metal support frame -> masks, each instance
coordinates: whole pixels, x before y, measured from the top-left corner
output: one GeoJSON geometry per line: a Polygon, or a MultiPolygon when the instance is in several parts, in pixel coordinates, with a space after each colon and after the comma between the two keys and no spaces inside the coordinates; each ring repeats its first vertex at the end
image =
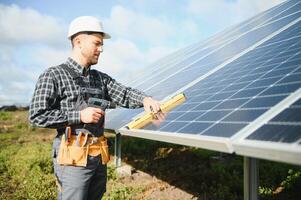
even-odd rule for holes
{"type": "Polygon", "coordinates": [[[115,167],[120,167],[121,165],[121,134],[117,132],[115,138],[115,152],[114,150],[115,156],[115,167]]]}
{"type": "MultiPolygon", "coordinates": [[[[258,159],[249,157],[244,157],[244,200],[258,200],[259,176],[259,163],[258,159]]],[[[115,140],[115,166],[116,168],[121,166],[121,137],[122,137],[120,133],[116,133],[115,140]]]]}
{"type": "Polygon", "coordinates": [[[258,200],[258,196],[259,178],[259,164],[257,159],[249,157],[244,157],[244,200],[258,200]]]}

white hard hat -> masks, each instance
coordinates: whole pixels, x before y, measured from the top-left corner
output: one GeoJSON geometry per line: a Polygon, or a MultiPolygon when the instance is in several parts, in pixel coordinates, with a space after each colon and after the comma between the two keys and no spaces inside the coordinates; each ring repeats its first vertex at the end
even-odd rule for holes
{"type": "Polygon", "coordinates": [[[71,39],[71,36],[81,32],[90,32],[103,33],[104,39],[108,39],[112,37],[109,34],[105,33],[101,22],[96,18],[92,16],[82,16],[73,20],[70,24],[68,34],[68,39],[71,39]]]}

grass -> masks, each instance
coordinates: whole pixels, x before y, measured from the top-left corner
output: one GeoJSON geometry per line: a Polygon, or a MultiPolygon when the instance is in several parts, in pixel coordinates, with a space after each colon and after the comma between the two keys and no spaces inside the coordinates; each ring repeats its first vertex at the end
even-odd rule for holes
{"type": "MultiPolygon", "coordinates": [[[[123,137],[122,142],[122,160],[137,169],[148,173],[197,197],[204,200],[209,199],[229,199],[234,200],[242,199],[243,193],[243,179],[242,158],[238,156],[229,155],[211,151],[171,144],[134,138],[123,137]]],[[[54,134],[54,130],[35,128],[30,127],[27,122],[27,112],[23,111],[19,112],[0,112],[0,199],[6,200],[11,199],[56,199],[56,188],[51,157],[51,145],[54,134]]],[[[301,195],[301,167],[286,164],[264,161],[260,161],[260,198],[264,200],[290,200],[299,199],[301,195]]],[[[143,185],[127,182],[116,174],[112,160],[108,165],[108,180],[107,191],[103,199],[107,200],[134,199],[138,196],[143,199],[140,195],[148,189],[143,185]]],[[[114,135],[110,135],[110,140],[114,141],[114,135]]]]}
{"type": "Polygon", "coordinates": [[[37,132],[33,131],[26,121],[27,117],[26,112],[7,113],[9,114],[1,114],[1,116],[5,116],[4,120],[0,121],[13,125],[13,128],[9,129],[6,133],[0,133],[0,170],[1,174],[0,185],[1,192],[0,199],[55,199],[55,183],[54,179],[50,153],[51,149],[51,145],[49,141],[45,140],[46,135],[41,135],[37,132]]]}
{"type": "MultiPolygon", "coordinates": [[[[54,138],[55,134],[54,130],[30,127],[27,121],[27,112],[0,112],[0,180],[0,200],[21,199],[36,199],[43,200],[56,199],[56,189],[55,178],[53,174],[53,167],[51,153],[52,139],[54,138]],[[9,128],[3,128],[4,126],[9,128]]],[[[138,187],[130,187],[120,184],[114,184],[119,181],[112,160],[108,165],[108,190],[103,199],[108,200],[131,199],[134,194],[141,189],[138,187]]]]}

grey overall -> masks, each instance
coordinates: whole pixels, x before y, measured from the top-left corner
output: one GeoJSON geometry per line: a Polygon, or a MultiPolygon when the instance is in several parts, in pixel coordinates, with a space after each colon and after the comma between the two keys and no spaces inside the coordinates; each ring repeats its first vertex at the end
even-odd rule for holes
{"type": "MultiPolygon", "coordinates": [[[[57,179],[58,187],[58,200],[82,200],[86,199],[91,200],[100,200],[102,197],[106,190],[107,170],[107,166],[101,163],[101,156],[88,156],[87,165],[86,167],[74,166],[62,166],[57,163],[57,157],[61,141],[61,137],[64,130],[58,130],[58,133],[53,142],[52,156],[53,158],[54,172],[57,179]]],[[[73,79],[80,88],[80,94],[78,97],[76,105],[76,109],[81,110],[89,105],[87,104],[89,97],[98,98],[104,98],[104,88],[97,89],[97,88],[85,83],[82,79],[84,77],[79,77],[73,72],[69,69],[67,65],[61,65],[73,78],[73,79]]],[[[104,118],[103,116],[97,124],[89,124],[89,128],[83,125],[79,125],[75,128],[88,129],[93,135],[98,137],[103,135],[104,129],[103,131],[104,118]]]]}
{"type": "Polygon", "coordinates": [[[72,166],[62,166],[57,163],[56,155],[57,156],[60,144],[60,137],[55,137],[53,144],[53,156],[54,172],[57,179],[59,185],[58,192],[58,200],[81,200],[86,199],[90,200],[94,199],[100,200],[105,192],[106,190],[107,170],[107,166],[101,164],[101,157],[99,156],[93,157],[88,155],[88,161],[86,167],[72,166]]]}

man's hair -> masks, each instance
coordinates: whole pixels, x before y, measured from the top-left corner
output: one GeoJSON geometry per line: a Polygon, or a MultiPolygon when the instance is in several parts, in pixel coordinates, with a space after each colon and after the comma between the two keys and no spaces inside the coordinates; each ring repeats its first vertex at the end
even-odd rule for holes
{"type": "Polygon", "coordinates": [[[79,32],[71,36],[70,41],[71,39],[72,48],[74,48],[74,41],[73,41],[78,35],[82,34],[86,34],[90,35],[95,33],[102,34],[100,35],[104,36],[104,33],[99,32],[87,31],[81,31],[83,32],[79,32]]]}

